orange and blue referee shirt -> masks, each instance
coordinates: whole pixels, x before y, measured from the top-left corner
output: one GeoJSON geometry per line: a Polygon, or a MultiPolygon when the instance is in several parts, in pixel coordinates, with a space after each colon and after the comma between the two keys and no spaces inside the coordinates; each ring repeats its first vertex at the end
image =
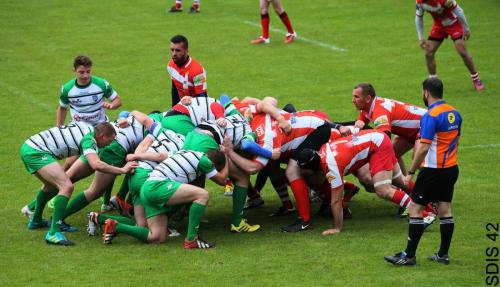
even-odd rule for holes
{"type": "Polygon", "coordinates": [[[423,167],[432,168],[447,168],[457,165],[457,151],[461,130],[462,118],[459,112],[453,107],[447,104],[445,101],[441,100],[429,106],[428,112],[421,118],[421,127],[420,134],[421,142],[430,144],[430,148],[423,163],[423,167]]]}

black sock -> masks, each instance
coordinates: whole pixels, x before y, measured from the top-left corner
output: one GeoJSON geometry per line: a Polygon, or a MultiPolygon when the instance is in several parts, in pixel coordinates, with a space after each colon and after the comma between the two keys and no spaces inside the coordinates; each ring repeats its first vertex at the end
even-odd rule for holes
{"type": "Polygon", "coordinates": [[[260,192],[263,188],[264,187],[268,177],[268,174],[266,170],[260,170],[257,175],[254,186],[255,189],[260,192]]]}
{"type": "Polygon", "coordinates": [[[441,220],[440,221],[441,243],[439,253],[438,251],[438,256],[443,257],[443,256],[448,254],[448,252],[450,245],[454,229],[454,221],[453,217],[443,217],[439,219],[441,220]]]}
{"type": "Polygon", "coordinates": [[[424,225],[423,218],[421,217],[409,217],[409,225],[408,240],[407,247],[405,251],[407,255],[407,257],[411,258],[415,256],[416,250],[421,237],[424,231],[424,225]]]}

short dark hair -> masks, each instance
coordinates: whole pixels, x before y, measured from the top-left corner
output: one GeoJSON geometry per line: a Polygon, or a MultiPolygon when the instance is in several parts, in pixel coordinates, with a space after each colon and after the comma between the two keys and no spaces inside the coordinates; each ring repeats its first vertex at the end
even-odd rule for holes
{"type": "Polygon", "coordinates": [[[225,154],[220,151],[217,151],[214,150],[206,152],[206,156],[211,160],[215,167],[217,171],[221,171],[224,167],[226,163],[226,159],[225,154]]]}
{"type": "Polygon", "coordinates": [[[109,136],[116,135],[116,131],[113,126],[113,125],[108,122],[104,122],[97,124],[94,129],[95,131],[95,135],[102,135],[109,136]]]}
{"type": "Polygon", "coordinates": [[[88,56],[82,55],[78,55],[80,56],[75,57],[73,65],[75,70],[80,66],[89,67],[93,66],[92,65],[92,62],[90,58],[88,56]]]}
{"type": "Polygon", "coordinates": [[[429,78],[425,80],[424,80],[422,84],[424,90],[428,91],[433,98],[442,99],[443,97],[443,83],[440,79],[436,78],[429,78]]]}
{"type": "Polygon", "coordinates": [[[362,93],[364,96],[368,96],[369,95],[373,97],[373,98],[376,97],[376,93],[374,87],[369,83],[360,83],[354,87],[354,89],[361,88],[362,92],[362,93]]]}
{"type": "Polygon", "coordinates": [[[170,43],[182,43],[184,44],[184,48],[188,49],[188,40],[185,36],[181,35],[176,35],[172,37],[170,41],[172,42],[170,43]]]}

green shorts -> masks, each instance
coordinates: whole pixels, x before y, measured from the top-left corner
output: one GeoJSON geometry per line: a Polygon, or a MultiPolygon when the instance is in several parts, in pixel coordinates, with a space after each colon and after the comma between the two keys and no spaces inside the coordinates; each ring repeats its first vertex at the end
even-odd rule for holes
{"type": "MultiPolygon", "coordinates": [[[[99,150],[98,155],[100,160],[110,165],[117,167],[123,167],[126,162],[126,157],[127,153],[123,147],[114,139],[111,144],[99,150]]],[[[88,161],[85,155],[81,155],[80,159],[88,165],[88,161]]]]}
{"type": "Polygon", "coordinates": [[[27,171],[33,174],[37,171],[45,166],[57,161],[51,153],[44,151],[40,151],[35,149],[28,145],[29,144],[24,143],[21,148],[20,153],[24,164],[27,171]]]}
{"type": "Polygon", "coordinates": [[[141,200],[145,209],[146,218],[148,218],[162,214],[166,214],[170,213],[175,209],[177,209],[177,206],[167,206],[166,203],[173,195],[177,190],[180,186],[182,184],[168,179],[164,180],[158,181],[151,180],[144,183],[141,189],[140,194],[141,200]]]}
{"type": "Polygon", "coordinates": [[[133,206],[144,205],[141,199],[140,194],[141,189],[148,177],[152,170],[142,168],[138,167],[139,168],[135,168],[135,172],[131,175],[129,177],[129,196],[131,196],[133,206]]]}
{"type": "Polygon", "coordinates": [[[189,133],[195,129],[195,127],[191,120],[189,116],[183,115],[170,115],[172,116],[167,116],[162,119],[161,122],[162,127],[169,129],[175,132],[176,133],[181,134],[185,136],[189,133]]]}
{"type": "Polygon", "coordinates": [[[206,152],[215,150],[216,151],[220,149],[219,146],[213,137],[210,136],[196,131],[193,131],[187,135],[182,149],[185,150],[190,150],[202,152],[206,152]]]}

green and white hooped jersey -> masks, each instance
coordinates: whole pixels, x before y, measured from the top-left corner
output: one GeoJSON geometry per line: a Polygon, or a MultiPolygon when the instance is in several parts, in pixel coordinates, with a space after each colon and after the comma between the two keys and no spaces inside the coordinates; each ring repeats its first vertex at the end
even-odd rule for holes
{"type": "Polygon", "coordinates": [[[113,126],[116,132],[116,136],[115,140],[122,146],[127,153],[133,153],[135,149],[144,138],[147,132],[146,128],[133,116],[129,116],[127,119],[130,125],[124,128],[119,127],[117,121],[113,122],[113,126]]]}
{"type": "MultiPolygon", "coordinates": [[[[167,129],[162,129],[156,139],[148,149],[147,152],[153,152],[157,153],[164,152],[171,154],[180,150],[184,144],[185,138],[183,135],[179,134],[167,129]]],[[[146,160],[138,161],[139,167],[150,170],[154,169],[158,164],[158,162],[150,161],[146,160]]]]}
{"type": "Polygon", "coordinates": [[[212,162],[201,152],[188,151],[182,150],[170,156],[162,162],[158,164],[149,176],[148,181],[152,180],[157,181],[168,179],[181,183],[189,183],[194,181],[200,173],[204,173],[209,178],[216,176],[217,172],[212,162]]]}
{"type": "Polygon", "coordinates": [[[217,101],[216,99],[209,97],[193,97],[190,105],[182,105],[189,111],[189,115],[194,125],[196,126],[205,121],[211,120],[215,120],[215,117],[211,110],[211,105],[217,101]]]}
{"type": "Polygon", "coordinates": [[[76,79],[71,80],[62,86],[60,97],[60,106],[66,108],[69,106],[72,119],[72,122],[87,122],[95,126],[96,124],[107,121],[105,111],[101,106],[105,98],[111,101],[116,98],[117,94],[106,80],[95,76],[92,76],[89,84],[85,86],[78,86],[76,79]]]}
{"type": "Polygon", "coordinates": [[[235,149],[239,149],[241,142],[246,135],[252,133],[252,129],[244,117],[239,113],[231,115],[225,117],[227,124],[225,128],[221,127],[214,121],[208,121],[204,122],[197,127],[199,128],[211,131],[214,136],[215,141],[221,145],[226,135],[231,139],[235,149]]]}
{"type": "Polygon", "coordinates": [[[56,159],[63,159],[72,156],[91,153],[98,153],[97,144],[95,141],[93,132],[94,130],[93,126],[85,123],[74,123],[63,126],[55,127],[41,132],[29,138],[25,143],[34,149],[51,153],[56,159]]]}

